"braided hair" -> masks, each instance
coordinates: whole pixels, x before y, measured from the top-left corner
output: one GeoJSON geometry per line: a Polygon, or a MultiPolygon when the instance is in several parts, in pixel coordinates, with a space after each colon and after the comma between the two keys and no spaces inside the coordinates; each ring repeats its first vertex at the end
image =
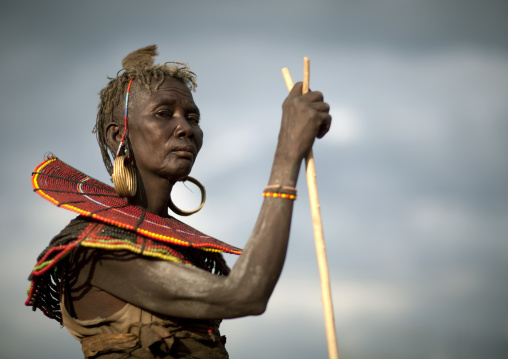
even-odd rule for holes
{"type": "Polygon", "coordinates": [[[139,85],[144,87],[151,93],[153,80],[155,80],[155,85],[154,90],[157,91],[167,77],[175,78],[183,82],[190,90],[195,91],[197,86],[196,81],[196,76],[185,63],[177,62],[167,62],[163,64],[154,64],[154,57],[158,55],[157,49],[157,45],[151,45],[132,52],[125,57],[122,62],[123,69],[119,71],[116,77],[111,78],[107,86],[100,91],[100,100],[96,122],[92,132],[96,134],[97,139],[101,152],[104,163],[109,174],[113,172],[112,160],[115,156],[115,149],[109,147],[106,140],[106,130],[109,124],[114,123],[123,128],[123,111],[125,104],[125,95],[129,81],[133,77],[135,82],[139,85]]]}

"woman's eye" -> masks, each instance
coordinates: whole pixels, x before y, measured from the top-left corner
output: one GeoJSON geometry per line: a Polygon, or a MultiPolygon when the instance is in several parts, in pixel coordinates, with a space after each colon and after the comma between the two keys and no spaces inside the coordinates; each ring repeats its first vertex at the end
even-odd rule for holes
{"type": "Polygon", "coordinates": [[[188,121],[198,124],[200,120],[200,117],[197,115],[188,115],[187,117],[188,121]]]}
{"type": "Polygon", "coordinates": [[[168,118],[172,117],[173,114],[172,111],[166,110],[161,110],[156,113],[158,117],[168,118]]]}

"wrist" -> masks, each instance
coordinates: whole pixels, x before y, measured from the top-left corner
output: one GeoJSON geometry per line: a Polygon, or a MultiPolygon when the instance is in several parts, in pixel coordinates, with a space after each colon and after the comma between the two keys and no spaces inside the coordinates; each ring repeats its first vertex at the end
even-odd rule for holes
{"type": "Polygon", "coordinates": [[[277,185],[291,187],[296,187],[297,180],[302,161],[303,160],[294,156],[285,151],[281,152],[280,151],[276,151],[272,167],[272,170],[268,184],[271,185],[277,185]]]}

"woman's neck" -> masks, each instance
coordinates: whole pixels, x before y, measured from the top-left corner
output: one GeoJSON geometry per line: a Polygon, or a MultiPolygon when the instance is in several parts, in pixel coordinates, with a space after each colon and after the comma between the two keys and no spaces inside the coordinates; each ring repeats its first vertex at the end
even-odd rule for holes
{"type": "Polygon", "coordinates": [[[168,203],[174,183],[168,180],[158,176],[142,175],[137,170],[137,191],[135,196],[129,199],[129,203],[140,207],[144,209],[148,212],[163,217],[168,217],[168,203]]]}

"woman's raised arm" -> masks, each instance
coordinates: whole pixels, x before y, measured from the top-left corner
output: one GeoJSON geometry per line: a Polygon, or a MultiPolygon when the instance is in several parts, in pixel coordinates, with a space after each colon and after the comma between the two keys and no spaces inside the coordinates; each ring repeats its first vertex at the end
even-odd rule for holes
{"type": "MultiPolygon", "coordinates": [[[[282,270],[287,250],[293,206],[293,200],[279,198],[265,197],[256,224],[242,254],[227,277],[217,276],[193,267],[168,262],[137,257],[133,255],[128,261],[104,257],[91,267],[84,268],[80,277],[89,279],[89,284],[121,300],[159,314],[200,319],[232,318],[263,313],[282,270]]],[[[283,111],[280,131],[268,185],[275,185],[295,187],[302,161],[312,147],[315,138],[323,137],[329,129],[331,121],[328,104],[324,102],[321,92],[312,92],[302,95],[302,84],[297,82],[283,104],[283,111]]],[[[80,307],[80,301],[75,301],[75,306],[80,307]]],[[[86,295],[81,299],[86,301],[86,295]]]]}

